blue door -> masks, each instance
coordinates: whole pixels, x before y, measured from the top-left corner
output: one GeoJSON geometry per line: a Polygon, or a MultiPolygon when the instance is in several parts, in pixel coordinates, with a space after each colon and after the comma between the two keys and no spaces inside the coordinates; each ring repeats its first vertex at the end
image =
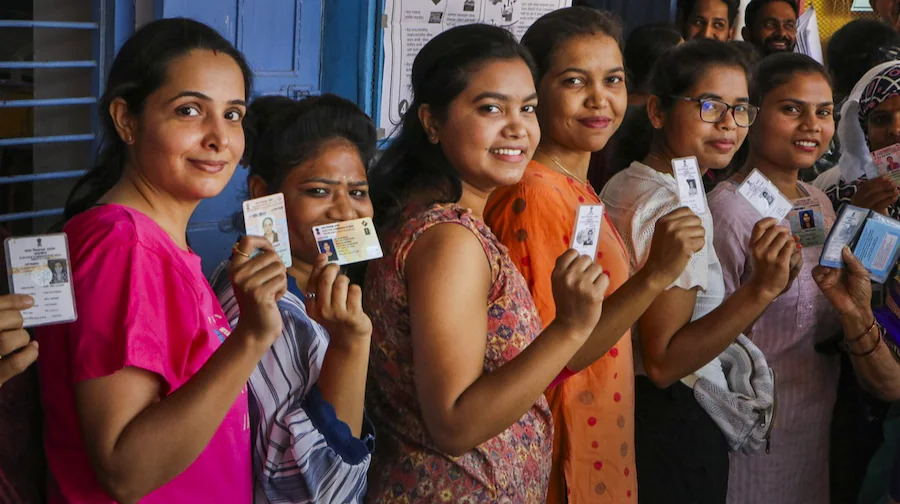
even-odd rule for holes
{"type": "MultiPolygon", "coordinates": [[[[323,8],[323,0],[156,0],[157,17],[188,17],[205,23],[215,28],[233,43],[246,55],[255,75],[253,96],[278,94],[298,98],[306,95],[319,93],[323,8]]],[[[221,261],[228,257],[232,246],[240,235],[233,218],[240,222],[241,202],[247,197],[246,170],[239,166],[226,189],[217,197],[203,202],[194,213],[188,228],[188,237],[193,250],[202,257],[204,271],[208,276],[221,261]]]]}

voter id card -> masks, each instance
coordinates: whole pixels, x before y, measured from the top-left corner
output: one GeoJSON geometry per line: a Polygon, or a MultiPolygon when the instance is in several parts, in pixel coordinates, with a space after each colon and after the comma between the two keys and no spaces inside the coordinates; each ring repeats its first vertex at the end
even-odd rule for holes
{"type": "Polygon", "coordinates": [[[571,247],[581,255],[589,256],[592,260],[596,258],[600,237],[604,208],[602,204],[588,204],[584,205],[580,205],[577,211],[575,228],[572,235],[574,238],[571,247]]]}
{"type": "Polygon", "coordinates": [[[330,263],[345,265],[381,258],[383,253],[371,218],[365,218],[312,227],[312,231],[320,253],[326,254],[330,263]]]}
{"type": "Polygon", "coordinates": [[[71,266],[66,233],[6,238],[5,249],[10,293],[30,295],[34,300],[34,306],[21,312],[24,322],[24,327],[30,327],[71,322],[77,319],[73,287],[71,279],[71,266]]]}
{"type": "Polygon", "coordinates": [[[267,196],[242,202],[246,234],[252,236],[261,236],[268,239],[286,267],[292,266],[292,259],[283,193],[278,193],[267,196]]]}
{"type": "Polygon", "coordinates": [[[699,166],[695,157],[673,159],[672,164],[673,172],[677,183],[680,205],[691,209],[695,214],[700,215],[707,213],[708,209],[706,197],[703,186],[699,166]]]}

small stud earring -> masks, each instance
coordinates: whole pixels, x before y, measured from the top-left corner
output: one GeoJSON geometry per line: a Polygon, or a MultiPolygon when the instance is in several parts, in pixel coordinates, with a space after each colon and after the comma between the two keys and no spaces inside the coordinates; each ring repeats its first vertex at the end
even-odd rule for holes
{"type": "Polygon", "coordinates": [[[133,142],[133,138],[131,135],[127,135],[125,139],[125,141],[127,144],[131,144],[133,142]]]}

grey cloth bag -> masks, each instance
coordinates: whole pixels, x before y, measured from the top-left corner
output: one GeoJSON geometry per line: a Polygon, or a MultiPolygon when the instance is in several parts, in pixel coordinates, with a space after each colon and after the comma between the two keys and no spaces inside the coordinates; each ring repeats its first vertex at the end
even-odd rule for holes
{"type": "Polygon", "coordinates": [[[776,401],[775,396],[775,380],[774,371],[769,368],[764,355],[746,336],[740,335],[719,357],[730,390],[726,390],[701,377],[694,385],[693,389],[695,398],[724,434],[732,451],[739,451],[745,454],[753,454],[765,446],[768,453],[769,436],[773,427],[776,401]]]}

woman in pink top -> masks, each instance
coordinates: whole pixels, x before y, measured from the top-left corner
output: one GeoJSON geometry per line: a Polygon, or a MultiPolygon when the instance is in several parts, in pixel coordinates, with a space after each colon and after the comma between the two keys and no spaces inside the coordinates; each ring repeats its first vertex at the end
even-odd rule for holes
{"type": "Polygon", "coordinates": [[[126,42],[112,66],[101,108],[107,143],[101,163],[76,185],[66,209],[73,283],[78,311],[77,322],[39,329],[41,388],[46,420],[45,447],[52,476],[49,491],[50,502],[108,503],[113,502],[192,503],[251,502],[251,479],[248,410],[245,383],[262,355],[280,334],[282,323],[276,303],[286,288],[285,268],[265,237],[245,238],[236,245],[231,274],[243,317],[232,332],[211,289],[202,274],[200,260],[185,243],[188,219],[201,200],[217,195],[231,178],[245,146],[242,123],[251,82],[250,70],[239,52],[211,28],[187,19],[165,19],[147,25],[126,42]]]}
{"type": "Polygon", "coordinates": [[[813,281],[812,271],[822,253],[823,243],[836,217],[827,195],[813,186],[797,180],[799,171],[812,165],[822,156],[834,133],[832,88],[827,74],[821,65],[803,54],[787,53],[769,56],[759,65],[751,90],[751,101],[760,106],[759,114],[749,133],[750,149],[748,161],[742,170],[716,187],[708,197],[714,223],[714,244],[722,265],[726,296],[748,282],[755,270],[747,243],[759,214],[737,191],[740,182],[755,168],[765,175],[797,208],[781,223],[801,239],[802,268],[794,283],[771,304],[745,333],[764,353],[775,374],[777,413],[766,454],[750,456],[731,452],[728,495],[728,504],[829,502],[829,437],[838,385],[839,361],[838,356],[817,354],[814,345],[840,331],[837,315],[813,281]],[[801,220],[804,214],[811,216],[805,229],[801,220]]]}

